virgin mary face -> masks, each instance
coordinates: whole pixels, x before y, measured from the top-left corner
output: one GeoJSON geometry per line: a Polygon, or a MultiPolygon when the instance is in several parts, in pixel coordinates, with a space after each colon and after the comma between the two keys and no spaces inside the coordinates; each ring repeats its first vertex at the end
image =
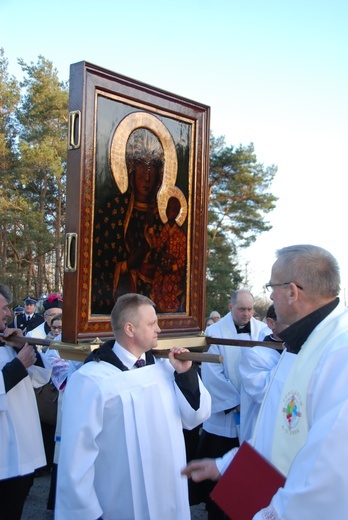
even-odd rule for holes
{"type": "Polygon", "coordinates": [[[152,164],[140,163],[135,165],[134,178],[134,193],[135,199],[139,202],[149,202],[153,198],[154,190],[158,184],[159,178],[159,174],[158,170],[156,166],[152,164]]]}

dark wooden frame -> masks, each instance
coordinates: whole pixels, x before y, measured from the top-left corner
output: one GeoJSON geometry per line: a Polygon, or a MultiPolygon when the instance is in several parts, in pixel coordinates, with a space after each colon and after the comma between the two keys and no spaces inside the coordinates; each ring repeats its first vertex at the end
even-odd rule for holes
{"type": "MultiPolygon", "coordinates": [[[[128,108],[151,120],[155,115],[172,134],[172,127],[181,126],[189,129],[189,160],[188,179],[183,181],[188,215],[186,226],[188,248],[186,278],[186,307],[184,312],[158,313],[161,337],[191,335],[199,333],[204,328],[206,260],[206,241],[209,153],[209,127],[210,109],[205,105],[188,100],[101,68],[86,62],[70,65],[69,120],[66,230],[65,245],[64,299],[63,306],[64,319],[63,328],[63,341],[75,342],[88,341],[97,337],[104,339],[112,337],[109,314],[91,314],[92,286],[93,234],[95,203],[96,156],[98,128],[97,121],[99,107],[105,102],[117,111],[119,106],[128,108]]],[[[160,211],[160,199],[157,205],[160,211]]]]}

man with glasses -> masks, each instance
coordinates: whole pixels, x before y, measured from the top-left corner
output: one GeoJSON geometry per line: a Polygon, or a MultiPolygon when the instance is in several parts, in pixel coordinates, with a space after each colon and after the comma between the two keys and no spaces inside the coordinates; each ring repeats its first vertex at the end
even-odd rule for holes
{"type": "MultiPolygon", "coordinates": [[[[282,323],[290,326],[278,334],[288,347],[281,357],[262,404],[252,443],[255,449],[282,472],[286,478],[285,486],[275,493],[269,505],[254,515],[253,520],[262,520],[266,518],[292,520],[299,519],[314,520],[327,518],[338,520],[348,517],[348,451],[346,447],[348,431],[348,310],[339,300],[340,284],[339,266],[335,258],[326,250],[312,245],[296,245],[277,250],[277,260],[273,266],[269,284],[277,318],[282,323]]],[[[237,450],[231,450],[221,459],[192,462],[183,472],[197,481],[208,478],[217,480],[233,459],[237,450]]]]}
{"type": "Polygon", "coordinates": [[[45,321],[40,325],[32,330],[27,334],[28,337],[35,338],[45,339],[49,333],[51,329],[51,322],[52,318],[58,314],[62,314],[62,306],[63,302],[57,295],[53,293],[43,302],[43,306],[45,310],[43,316],[45,321]]]}
{"type": "Polygon", "coordinates": [[[221,318],[221,316],[219,312],[217,311],[212,311],[210,314],[210,318],[212,318],[214,322],[216,322],[220,320],[221,318]]]}
{"type": "Polygon", "coordinates": [[[46,339],[53,340],[58,340],[58,336],[60,336],[59,340],[60,338],[61,340],[62,326],[62,314],[61,312],[51,317],[51,322],[50,331],[46,337],[46,339]]]}

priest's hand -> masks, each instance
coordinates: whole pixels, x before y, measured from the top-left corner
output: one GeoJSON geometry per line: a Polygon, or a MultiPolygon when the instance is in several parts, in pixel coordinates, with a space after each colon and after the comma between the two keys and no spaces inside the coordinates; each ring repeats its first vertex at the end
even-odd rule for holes
{"type": "Polygon", "coordinates": [[[6,345],[14,347],[20,348],[25,344],[25,340],[23,336],[23,333],[21,329],[13,328],[8,328],[8,327],[4,329],[2,336],[2,340],[6,345]],[[23,338],[23,343],[21,343],[20,338],[23,338]]]}
{"type": "Polygon", "coordinates": [[[190,369],[192,365],[192,361],[186,360],[180,360],[175,358],[175,355],[187,352],[191,352],[189,350],[184,348],[178,347],[173,347],[169,352],[168,356],[171,363],[174,368],[178,374],[186,372],[190,369]]]}
{"type": "Polygon", "coordinates": [[[182,475],[186,475],[188,478],[192,478],[193,482],[200,482],[207,479],[215,481],[219,479],[221,475],[216,465],[215,459],[207,459],[194,460],[189,463],[181,472],[182,475]]]}

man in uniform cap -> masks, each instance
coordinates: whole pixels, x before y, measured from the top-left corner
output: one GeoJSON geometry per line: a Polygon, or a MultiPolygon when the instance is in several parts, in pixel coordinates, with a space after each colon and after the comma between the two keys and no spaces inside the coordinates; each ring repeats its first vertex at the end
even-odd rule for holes
{"type": "Polygon", "coordinates": [[[36,310],[37,299],[29,296],[24,299],[24,313],[17,315],[12,323],[7,326],[13,328],[20,328],[25,335],[30,331],[39,326],[44,321],[43,316],[35,312],[36,310]]]}
{"type": "Polygon", "coordinates": [[[14,317],[13,322],[13,328],[18,328],[17,321],[18,321],[18,317],[19,315],[23,315],[25,310],[23,306],[16,306],[13,310],[14,317]]]}

